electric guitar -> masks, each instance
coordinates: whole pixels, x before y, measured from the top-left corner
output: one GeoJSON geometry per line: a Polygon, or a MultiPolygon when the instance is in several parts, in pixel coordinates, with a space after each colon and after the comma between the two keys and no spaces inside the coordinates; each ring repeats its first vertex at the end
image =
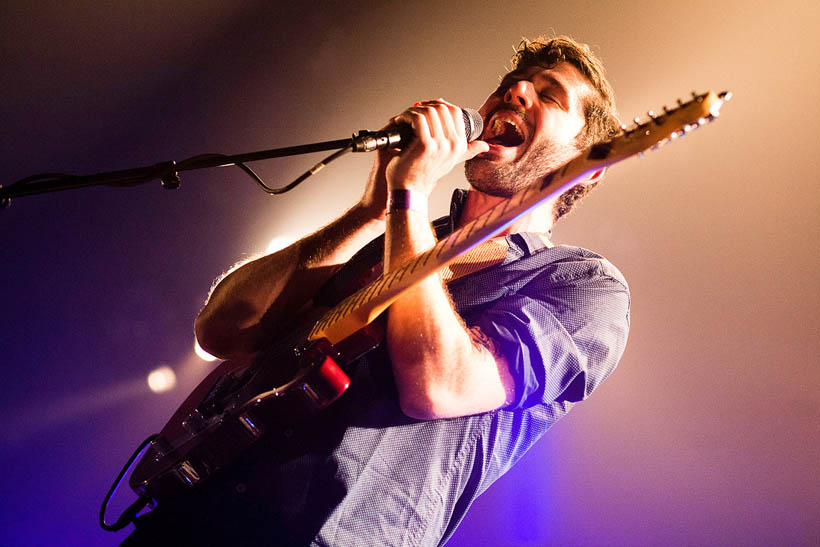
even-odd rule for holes
{"type": "Polygon", "coordinates": [[[273,345],[249,358],[223,362],[200,383],[174,414],[137,465],[128,482],[142,500],[159,500],[179,494],[206,480],[217,471],[226,467],[269,429],[297,421],[299,417],[322,410],[344,393],[351,382],[340,366],[352,361],[379,344],[380,335],[373,322],[404,291],[439,270],[446,280],[502,261],[507,249],[493,240],[481,244],[544,201],[566,191],[585,175],[684,136],[700,126],[714,119],[730,94],[708,92],[700,95],[694,94],[690,100],[656,115],[650,111],[648,120],[634,125],[609,141],[593,145],[561,167],[441,240],[434,247],[394,270],[384,274],[305,326],[279,337],[273,345]]]}

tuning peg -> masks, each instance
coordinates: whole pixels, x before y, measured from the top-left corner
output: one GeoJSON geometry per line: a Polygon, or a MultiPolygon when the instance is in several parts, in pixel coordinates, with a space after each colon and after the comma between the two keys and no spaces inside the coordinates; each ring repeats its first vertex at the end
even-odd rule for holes
{"type": "Polygon", "coordinates": [[[639,126],[641,122],[639,117],[636,116],[633,120],[634,123],[639,126]]]}
{"type": "Polygon", "coordinates": [[[683,106],[683,102],[679,97],[677,100],[677,104],[680,106],[683,106]]]}
{"type": "Polygon", "coordinates": [[[693,101],[701,102],[703,101],[703,97],[698,95],[699,94],[695,91],[692,91],[691,93],[693,101]]]}
{"type": "Polygon", "coordinates": [[[665,105],[662,107],[665,114],[668,114],[670,111],[666,105],[665,105]]]}

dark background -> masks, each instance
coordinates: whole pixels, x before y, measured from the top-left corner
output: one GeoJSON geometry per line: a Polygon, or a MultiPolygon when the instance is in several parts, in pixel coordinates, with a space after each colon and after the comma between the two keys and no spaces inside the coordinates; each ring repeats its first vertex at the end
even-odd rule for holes
{"type": "MultiPolygon", "coordinates": [[[[563,32],[590,44],[606,63],[625,121],[694,91],[731,89],[736,95],[717,123],[662,151],[618,165],[579,210],[559,225],[554,240],[588,247],[609,257],[628,276],[633,296],[631,340],[618,371],[477,502],[451,545],[807,545],[820,543],[820,474],[819,329],[817,104],[820,9],[816,2],[590,2],[305,2],[296,7],[264,2],[12,2],[0,9],[0,185],[46,170],[82,174],[137,166],[209,152],[236,153],[346,137],[362,127],[374,129],[415,101],[439,97],[476,108],[494,87],[520,37],[563,32]]],[[[296,238],[332,219],[359,198],[372,157],[347,156],[284,197],[265,196],[235,167],[183,173],[181,189],[169,193],[156,183],[129,189],[95,188],[17,199],[0,216],[0,359],[2,363],[0,545],[112,545],[125,537],[100,531],[95,521],[101,499],[125,460],[143,437],[158,430],[197,380],[214,366],[194,356],[192,324],[213,279],[234,262],[265,250],[273,237],[296,238]],[[178,386],[160,395],[147,389],[146,374],[163,363],[176,371],[178,386]]],[[[252,166],[272,185],[284,185],[320,158],[263,161],[252,166]]],[[[465,184],[459,168],[436,190],[432,214],[443,214],[452,187],[465,184]]],[[[123,487],[112,515],[133,498],[123,487]]]]}

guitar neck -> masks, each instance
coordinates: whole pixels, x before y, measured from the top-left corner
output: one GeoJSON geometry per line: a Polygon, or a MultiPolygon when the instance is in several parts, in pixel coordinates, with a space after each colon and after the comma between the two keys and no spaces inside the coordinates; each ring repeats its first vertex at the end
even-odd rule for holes
{"type": "Polygon", "coordinates": [[[568,190],[584,176],[651,148],[656,149],[673,138],[687,133],[717,116],[719,109],[731,94],[707,92],[693,97],[688,103],[679,102],[679,107],[670,111],[665,108],[662,115],[656,116],[650,112],[650,120],[636,125],[609,141],[593,145],[555,171],[505,201],[500,203],[440,241],[432,248],[392,271],[382,275],[372,283],[344,300],[324,315],[311,330],[309,341],[326,337],[333,345],[369,324],[406,290],[454,261],[458,256],[503,230],[520,217],[547,200],[568,190]]]}
{"type": "Polygon", "coordinates": [[[596,169],[598,161],[588,158],[591,152],[587,151],[546,177],[536,185],[530,186],[509,199],[495,206],[461,228],[442,239],[431,249],[417,256],[397,269],[382,275],[372,283],[344,300],[331,310],[315,325],[308,339],[326,338],[332,343],[337,343],[370,323],[401,295],[406,290],[456,260],[459,256],[505,229],[517,219],[553,196],[559,195],[574,185],[575,181],[587,173],[596,169]]]}

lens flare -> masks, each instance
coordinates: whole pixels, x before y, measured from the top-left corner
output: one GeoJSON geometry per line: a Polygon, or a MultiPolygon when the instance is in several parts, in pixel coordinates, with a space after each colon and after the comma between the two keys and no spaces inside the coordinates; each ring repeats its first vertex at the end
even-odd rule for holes
{"type": "Polygon", "coordinates": [[[148,385],[151,390],[156,393],[161,393],[171,390],[176,384],[176,376],[173,370],[168,366],[162,366],[149,373],[147,380],[148,385]]]}

